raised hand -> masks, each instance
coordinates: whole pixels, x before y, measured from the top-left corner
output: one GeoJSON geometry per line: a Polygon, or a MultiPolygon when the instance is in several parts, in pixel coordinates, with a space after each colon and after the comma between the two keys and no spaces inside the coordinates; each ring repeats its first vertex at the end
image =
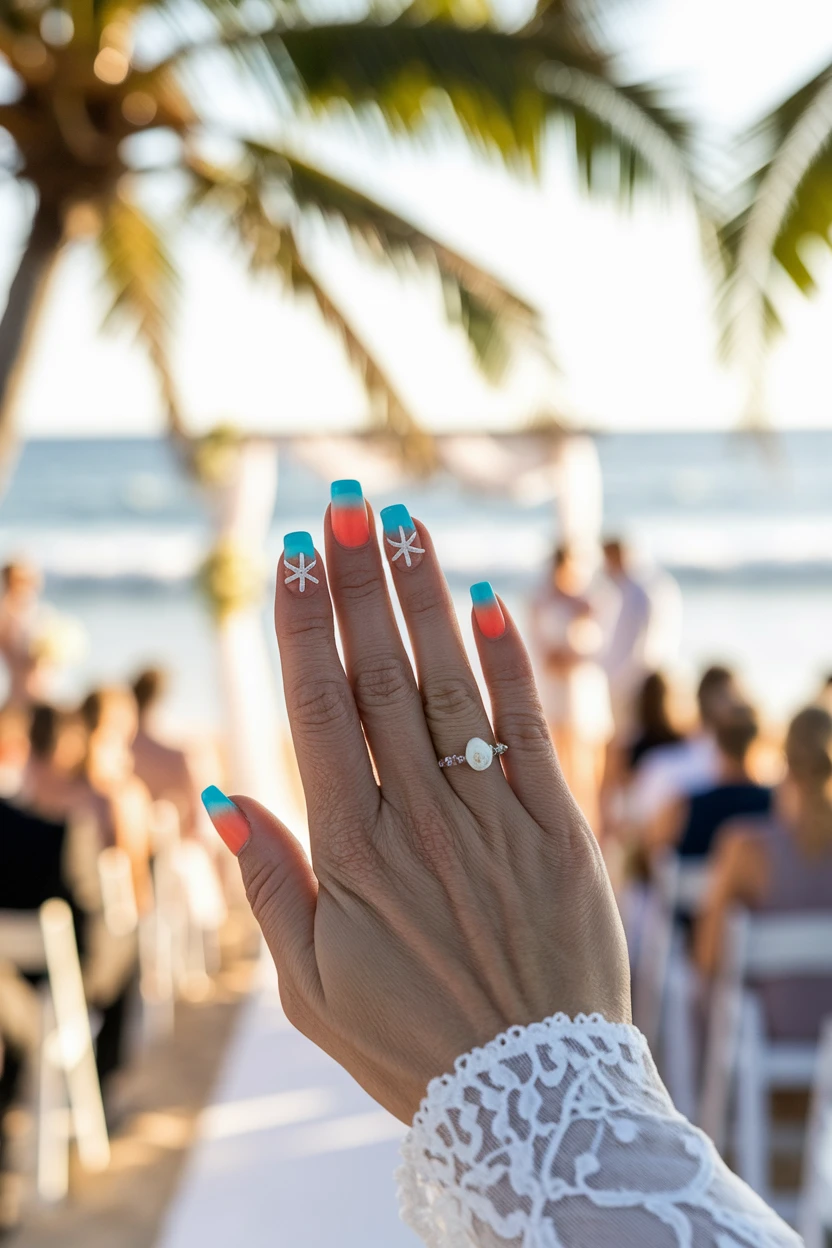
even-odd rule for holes
{"type": "MultiPolygon", "coordinates": [[[[253,799],[207,790],[204,801],[217,827],[238,858],[250,903],[278,969],[281,999],[290,1021],[349,1070],[373,1097],[409,1123],[430,1079],[451,1069],[455,1058],[514,1024],[524,1024],[554,1013],[602,1012],[609,1021],[629,1021],[629,980],[623,934],[601,854],[561,775],[538,700],[529,659],[510,615],[486,582],[472,588],[474,631],[492,707],[493,727],[466,656],[447,587],[426,528],[399,505],[382,511],[384,548],[415,656],[415,673],[395,620],[370,510],[356,482],[337,482],[325,524],[328,574],[307,533],[288,534],[277,576],[275,618],[289,717],[307,803],[312,863],[286,827],[253,799]],[[509,748],[481,771],[460,760],[473,738],[509,748]],[[333,604],[345,661],[336,648],[333,604]]],[[[474,764],[493,755],[480,744],[468,752],[474,764]]]]}

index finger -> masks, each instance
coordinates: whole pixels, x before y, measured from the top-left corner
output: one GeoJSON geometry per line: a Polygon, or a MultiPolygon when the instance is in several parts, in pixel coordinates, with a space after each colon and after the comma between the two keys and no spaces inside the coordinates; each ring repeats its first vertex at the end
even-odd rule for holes
{"type": "Polygon", "coordinates": [[[324,829],[332,826],[336,813],[339,825],[348,820],[363,828],[378,812],[380,798],[356,706],[336,647],[332,606],[323,561],[307,532],[287,533],[278,572],[275,596],[275,627],[280,654],[287,711],[308,809],[313,859],[324,829]]]}

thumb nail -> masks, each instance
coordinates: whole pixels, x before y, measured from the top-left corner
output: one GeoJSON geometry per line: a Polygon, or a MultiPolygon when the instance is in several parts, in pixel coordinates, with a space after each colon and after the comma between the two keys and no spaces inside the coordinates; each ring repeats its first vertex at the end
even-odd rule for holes
{"type": "Polygon", "coordinates": [[[247,820],[239,808],[218,787],[211,785],[204,790],[201,795],[204,806],[216,830],[226,845],[236,857],[250,839],[251,830],[247,820]]]}

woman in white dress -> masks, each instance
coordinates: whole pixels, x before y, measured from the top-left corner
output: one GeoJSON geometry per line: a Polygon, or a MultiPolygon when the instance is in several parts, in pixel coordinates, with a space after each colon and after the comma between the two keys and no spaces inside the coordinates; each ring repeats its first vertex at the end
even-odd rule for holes
{"type": "Polygon", "coordinates": [[[294,561],[286,547],[276,587],[275,618],[290,724],[307,802],[311,863],[287,827],[250,797],[227,798],[214,787],[204,794],[210,817],[240,865],[246,891],[278,970],[281,1000],[291,1022],[339,1061],[386,1109],[409,1124],[399,1176],[402,1214],[430,1248],[679,1248],[796,1248],[801,1240],[723,1164],[710,1141],[674,1109],[640,1033],[631,1025],[628,960],[618,913],[596,840],[569,793],[555,758],[525,648],[507,610],[485,582],[472,587],[474,632],[489,694],[494,728],[465,654],[449,593],[427,529],[399,507],[387,557],[416,660],[412,667],[392,610],[378,542],[369,527],[337,537],[326,516],[327,568],[308,534],[294,534],[294,561]],[[343,663],[336,644],[333,605],[343,645],[343,663]]]}
{"type": "Polygon", "coordinates": [[[606,675],[597,659],[603,643],[602,631],[587,594],[588,578],[574,554],[568,547],[558,546],[552,560],[550,574],[533,602],[531,619],[533,644],[538,658],[538,683],[543,708],[562,769],[572,792],[591,825],[598,828],[598,797],[604,769],[606,747],[613,734],[613,723],[606,675]]]}

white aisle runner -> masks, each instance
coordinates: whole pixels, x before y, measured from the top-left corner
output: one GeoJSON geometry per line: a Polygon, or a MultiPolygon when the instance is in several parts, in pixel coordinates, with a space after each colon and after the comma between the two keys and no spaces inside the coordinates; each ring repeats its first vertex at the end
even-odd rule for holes
{"type": "Polygon", "coordinates": [[[399,1221],[393,1176],[404,1126],[381,1108],[334,1062],[291,1027],[281,1009],[276,987],[268,986],[245,1005],[212,1104],[203,1112],[198,1138],[156,1248],[416,1248],[421,1241],[399,1221]]]}

